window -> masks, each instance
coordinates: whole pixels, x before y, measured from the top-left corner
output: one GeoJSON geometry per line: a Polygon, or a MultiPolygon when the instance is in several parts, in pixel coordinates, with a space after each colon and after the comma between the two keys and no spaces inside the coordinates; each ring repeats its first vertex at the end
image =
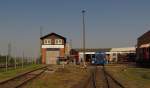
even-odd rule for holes
{"type": "Polygon", "coordinates": [[[62,44],[62,39],[55,39],[55,44],[62,44]]]}
{"type": "Polygon", "coordinates": [[[92,54],[92,58],[95,58],[95,54],[92,54]]]}
{"type": "Polygon", "coordinates": [[[44,44],[51,44],[51,39],[45,39],[44,42],[44,44]]]}
{"type": "Polygon", "coordinates": [[[51,44],[51,39],[48,39],[47,44],[51,44]]]}
{"type": "Polygon", "coordinates": [[[45,44],[47,44],[47,40],[45,38],[44,43],[45,44]]]}
{"type": "Polygon", "coordinates": [[[116,56],[116,53],[113,53],[113,56],[116,56]]]}

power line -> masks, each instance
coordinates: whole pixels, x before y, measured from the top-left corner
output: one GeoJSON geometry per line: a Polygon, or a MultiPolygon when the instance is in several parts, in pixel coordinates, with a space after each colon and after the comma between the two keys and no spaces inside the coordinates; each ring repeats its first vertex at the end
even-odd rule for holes
{"type": "Polygon", "coordinates": [[[85,59],[85,12],[87,11],[83,10],[82,11],[82,16],[83,28],[83,65],[86,66],[85,59]]]}

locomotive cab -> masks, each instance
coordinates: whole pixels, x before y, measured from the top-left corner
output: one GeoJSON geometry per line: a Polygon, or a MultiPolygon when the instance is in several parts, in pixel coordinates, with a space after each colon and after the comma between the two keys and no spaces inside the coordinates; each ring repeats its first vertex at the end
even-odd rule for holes
{"type": "Polygon", "coordinates": [[[96,58],[92,58],[92,62],[91,60],[92,65],[102,65],[106,64],[105,54],[106,55],[104,52],[96,52],[95,57],[96,58]]]}

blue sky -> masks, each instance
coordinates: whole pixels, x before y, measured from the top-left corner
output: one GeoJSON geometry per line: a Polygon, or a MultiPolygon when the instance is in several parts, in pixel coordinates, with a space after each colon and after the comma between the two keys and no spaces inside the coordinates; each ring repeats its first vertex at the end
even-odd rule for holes
{"type": "Polygon", "coordinates": [[[24,50],[26,56],[37,56],[39,53],[39,48],[40,26],[43,26],[43,35],[47,34],[51,32],[55,32],[68,38],[68,42],[72,38],[73,47],[76,48],[82,47],[82,21],[81,10],[86,9],[85,19],[86,21],[86,47],[91,48],[96,48],[119,47],[123,47],[132,46],[136,45],[136,39],[144,33],[150,29],[150,0],[0,0],[0,53],[6,54],[8,49],[7,48],[8,42],[12,42],[12,54],[21,55],[24,50]]]}

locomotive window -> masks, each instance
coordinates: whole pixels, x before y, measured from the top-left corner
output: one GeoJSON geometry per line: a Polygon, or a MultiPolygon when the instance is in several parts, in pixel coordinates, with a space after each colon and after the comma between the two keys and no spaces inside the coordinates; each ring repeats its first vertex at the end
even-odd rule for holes
{"type": "Polygon", "coordinates": [[[92,58],[95,58],[95,54],[92,54],[92,58]]]}

